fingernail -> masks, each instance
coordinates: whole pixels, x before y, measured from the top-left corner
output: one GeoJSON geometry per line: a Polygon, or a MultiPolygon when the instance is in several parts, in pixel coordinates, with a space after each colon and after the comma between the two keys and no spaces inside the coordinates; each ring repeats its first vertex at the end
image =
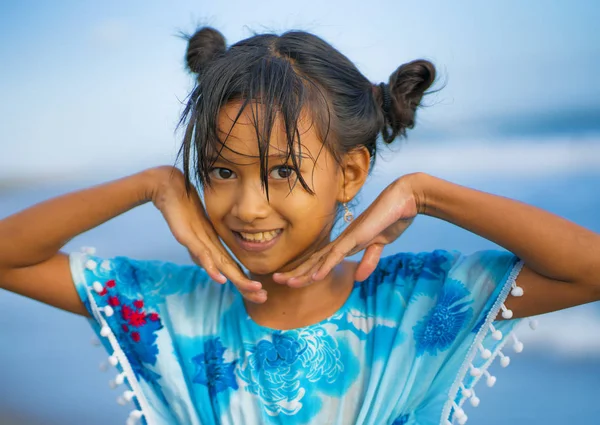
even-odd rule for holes
{"type": "Polygon", "coordinates": [[[251,284],[252,282],[253,289],[257,290],[262,288],[262,284],[261,283],[256,281],[252,281],[251,284]]]}
{"type": "Polygon", "coordinates": [[[260,302],[265,302],[267,299],[267,293],[265,290],[260,290],[257,294],[256,296],[256,300],[260,302]]]}

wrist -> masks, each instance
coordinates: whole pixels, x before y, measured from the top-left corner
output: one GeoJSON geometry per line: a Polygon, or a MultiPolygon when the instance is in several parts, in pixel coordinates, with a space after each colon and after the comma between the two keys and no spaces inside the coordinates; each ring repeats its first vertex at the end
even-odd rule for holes
{"type": "Polygon", "coordinates": [[[420,172],[415,173],[408,174],[400,178],[409,186],[416,204],[418,214],[428,215],[432,208],[432,203],[433,199],[432,192],[430,189],[432,186],[432,182],[435,178],[426,173],[420,172]]]}
{"type": "Polygon", "coordinates": [[[166,166],[159,166],[144,170],[138,174],[141,182],[140,185],[140,199],[141,203],[151,202],[155,202],[159,193],[163,192],[166,186],[172,183],[172,179],[181,176],[183,179],[183,175],[180,170],[173,166],[164,165],[166,166]]]}

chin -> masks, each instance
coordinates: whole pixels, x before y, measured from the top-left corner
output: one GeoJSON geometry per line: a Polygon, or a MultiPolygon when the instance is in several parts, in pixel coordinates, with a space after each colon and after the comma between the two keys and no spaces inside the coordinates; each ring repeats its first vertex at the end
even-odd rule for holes
{"type": "Polygon", "coordinates": [[[260,261],[254,261],[251,259],[244,261],[240,261],[245,268],[251,273],[255,275],[270,275],[279,271],[280,267],[271,263],[260,261]]]}

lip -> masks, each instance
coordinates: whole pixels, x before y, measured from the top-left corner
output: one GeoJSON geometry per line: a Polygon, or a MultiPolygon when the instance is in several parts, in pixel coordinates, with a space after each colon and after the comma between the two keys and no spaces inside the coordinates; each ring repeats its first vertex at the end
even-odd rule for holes
{"type": "MultiPolygon", "coordinates": [[[[236,241],[241,248],[247,251],[255,252],[259,252],[264,251],[270,248],[276,244],[280,238],[283,233],[283,229],[273,229],[276,230],[281,230],[279,234],[269,241],[267,242],[258,242],[248,241],[244,239],[240,236],[239,232],[234,230],[231,232],[234,234],[236,241]]],[[[254,230],[253,232],[243,232],[246,233],[258,233],[258,230],[254,230]]],[[[267,232],[271,230],[265,230],[267,232]]]]}
{"type": "Polygon", "coordinates": [[[271,228],[269,229],[231,229],[232,231],[240,233],[258,233],[275,231],[280,230],[284,230],[281,228],[271,228]]]}

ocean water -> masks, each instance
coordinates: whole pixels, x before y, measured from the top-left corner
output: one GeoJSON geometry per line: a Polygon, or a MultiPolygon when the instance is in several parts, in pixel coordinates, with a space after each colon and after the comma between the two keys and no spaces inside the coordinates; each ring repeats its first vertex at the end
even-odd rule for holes
{"type": "MultiPolygon", "coordinates": [[[[38,425],[99,425],[124,423],[129,407],[118,406],[115,401],[120,392],[109,389],[108,381],[115,372],[101,373],[97,366],[107,356],[102,350],[91,346],[92,331],[85,319],[6,292],[0,292],[0,425],[38,425]]],[[[467,407],[469,423],[490,425],[561,424],[599,424],[600,419],[600,307],[597,303],[542,316],[538,331],[531,331],[525,324],[519,333],[526,346],[524,353],[511,355],[512,361],[508,368],[492,367],[499,380],[493,388],[478,387],[481,404],[478,408],[467,407]]],[[[520,167],[510,165],[495,171],[472,173],[449,173],[442,167],[437,170],[460,183],[527,202],[546,209],[600,233],[600,167],[573,167],[555,172],[535,173],[535,165],[520,167]]],[[[184,263],[190,262],[185,249],[176,243],[160,215],[151,205],[144,205],[71,241],[65,249],[71,251],[86,246],[95,246],[100,256],[124,255],[142,259],[160,259],[184,263]]],[[[491,242],[435,219],[420,216],[414,224],[398,241],[386,248],[387,254],[399,251],[421,251],[439,248],[468,252],[495,247],[491,242]]],[[[85,185],[81,182],[49,183],[39,186],[0,191],[0,218],[40,201],[85,185]]],[[[371,202],[391,178],[390,169],[404,170],[402,164],[393,162],[384,165],[386,173],[374,175],[362,194],[358,212],[371,202]]]]}

